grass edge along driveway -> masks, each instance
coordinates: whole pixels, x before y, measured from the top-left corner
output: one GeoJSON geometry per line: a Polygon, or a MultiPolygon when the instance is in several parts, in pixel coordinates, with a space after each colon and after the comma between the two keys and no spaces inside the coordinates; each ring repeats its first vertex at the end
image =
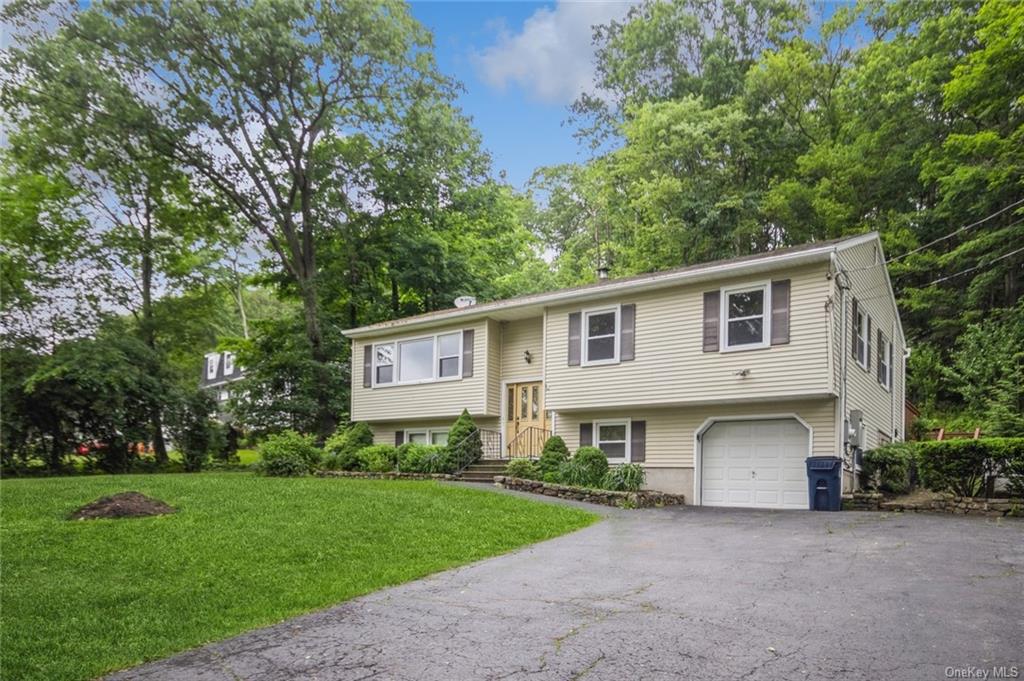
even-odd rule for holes
{"type": "Polygon", "coordinates": [[[7,679],[85,679],[154,659],[423,576],[505,552],[587,526],[598,517],[576,509],[431,482],[263,478],[246,474],[110,476],[7,480],[0,482],[0,574],[0,668],[7,679]],[[98,497],[132,489],[163,500],[180,510],[176,514],[143,519],[65,521],[68,512],[98,497]]]}

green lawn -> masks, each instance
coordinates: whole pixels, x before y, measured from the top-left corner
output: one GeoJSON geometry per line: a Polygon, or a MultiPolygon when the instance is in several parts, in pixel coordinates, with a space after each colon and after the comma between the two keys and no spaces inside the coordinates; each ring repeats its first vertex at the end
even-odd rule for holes
{"type": "Polygon", "coordinates": [[[399,583],[545,539],[588,525],[597,517],[575,509],[431,482],[263,478],[247,474],[228,474],[108,476],[5,480],[0,483],[2,553],[0,557],[0,666],[6,679],[84,679],[156,658],[399,583]],[[177,514],[144,519],[68,521],[62,518],[73,509],[103,495],[132,489],[163,500],[180,509],[177,514]]]}

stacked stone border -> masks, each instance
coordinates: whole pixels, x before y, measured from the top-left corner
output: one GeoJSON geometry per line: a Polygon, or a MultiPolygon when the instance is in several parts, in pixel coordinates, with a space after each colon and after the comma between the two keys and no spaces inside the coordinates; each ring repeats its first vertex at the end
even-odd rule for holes
{"type": "Polygon", "coordinates": [[[403,472],[375,472],[353,471],[318,470],[315,476],[322,477],[333,477],[367,479],[390,479],[427,480],[443,480],[447,481],[458,480],[457,476],[449,474],[434,474],[403,472]]]}
{"type": "Polygon", "coordinates": [[[1024,499],[1002,498],[982,498],[945,495],[929,500],[910,502],[895,500],[886,501],[882,494],[871,492],[857,492],[843,497],[843,510],[854,510],[900,512],[925,512],[992,517],[1024,517],[1024,499]]]}
{"type": "Polygon", "coordinates": [[[648,508],[666,506],[677,506],[685,504],[684,495],[672,494],[650,490],[643,490],[636,492],[627,492],[590,489],[504,476],[495,476],[495,485],[505,489],[526,492],[565,499],[625,508],[648,508]]]}

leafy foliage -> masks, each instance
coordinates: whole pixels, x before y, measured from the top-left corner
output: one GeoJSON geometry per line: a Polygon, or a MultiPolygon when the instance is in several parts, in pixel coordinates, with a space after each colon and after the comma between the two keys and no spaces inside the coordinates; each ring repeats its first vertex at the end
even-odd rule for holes
{"type": "Polygon", "coordinates": [[[538,464],[530,459],[522,458],[519,458],[510,460],[505,469],[505,475],[517,478],[535,480],[542,479],[544,475],[538,464]]]}
{"type": "Polygon", "coordinates": [[[282,477],[303,476],[313,472],[321,459],[321,452],[315,445],[314,437],[310,435],[302,435],[292,430],[287,430],[281,433],[268,437],[258,448],[261,459],[257,466],[257,470],[265,475],[282,477]]]}
{"type": "Polygon", "coordinates": [[[451,453],[451,457],[457,468],[463,468],[481,459],[483,455],[483,448],[482,439],[479,431],[468,411],[464,409],[449,431],[447,447],[451,453]]]}
{"type": "Polygon", "coordinates": [[[168,412],[167,424],[174,442],[181,454],[187,471],[196,472],[202,469],[209,459],[211,454],[223,448],[224,444],[219,422],[209,416],[215,411],[216,406],[212,397],[207,391],[195,390],[183,396],[168,412]]]}
{"type": "Polygon", "coordinates": [[[356,470],[359,463],[358,454],[360,450],[373,444],[373,434],[368,424],[364,422],[356,422],[337,432],[324,444],[325,466],[330,469],[339,470],[356,470]]]}
{"type": "Polygon", "coordinates": [[[601,450],[595,447],[585,447],[578,449],[573,457],[560,468],[559,477],[564,484],[582,487],[599,488],[604,480],[604,476],[608,473],[609,468],[607,458],[601,450]]]}
{"type": "Polygon", "coordinates": [[[870,485],[877,485],[879,490],[899,494],[904,494],[910,491],[916,479],[916,453],[914,444],[902,442],[883,446],[865,453],[862,469],[862,475],[870,485]]]}
{"type": "Polygon", "coordinates": [[[357,457],[359,462],[359,466],[358,470],[381,473],[394,471],[398,464],[398,451],[393,445],[379,444],[370,446],[359,450],[357,457]]]}
{"type": "Polygon", "coordinates": [[[542,474],[558,471],[562,464],[569,460],[569,451],[564,441],[560,436],[554,435],[545,442],[540,456],[537,462],[537,466],[542,474]]]}
{"type": "Polygon", "coordinates": [[[1008,461],[1014,462],[1011,467],[1015,471],[1019,470],[1019,462],[1024,453],[1024,438],[981,438],[922,442],[916,443],[918,469],[922,483],[925,487],[937,491],[945,491],[964,496],[977,496],[984,491],[988,482],[1003,473],[1008,461]]]}
{"type": "Polygon", "coordinates": [[[454,471],[454,464],[447,448],[441,445],[428,445],[413,443],[406,443],[397,448],[397,468],[400,472],[423,473],[431,474],[450,473],[454,471]]]}
{"type": "Polygon", "coordinates": [[[620,464],[609,469],[602,479],[601,488],[616,491],[622,491],[635,492],[641,489],[646,480],[646,472],[641,464],[620,464]]]}

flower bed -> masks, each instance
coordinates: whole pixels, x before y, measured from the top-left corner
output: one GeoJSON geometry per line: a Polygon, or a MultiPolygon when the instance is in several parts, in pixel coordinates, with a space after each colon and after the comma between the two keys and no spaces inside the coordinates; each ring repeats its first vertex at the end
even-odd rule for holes
{"type": "Polygon", "coordinates": [[[685,505],[684,496],[649,490],[630,492],[612,491],[583,488],[506,476],[495,476],[495,485],[505,489],[527,492],[541,495],[618,507],[633,508],[647,508],[664,506],[685,505]]]}

